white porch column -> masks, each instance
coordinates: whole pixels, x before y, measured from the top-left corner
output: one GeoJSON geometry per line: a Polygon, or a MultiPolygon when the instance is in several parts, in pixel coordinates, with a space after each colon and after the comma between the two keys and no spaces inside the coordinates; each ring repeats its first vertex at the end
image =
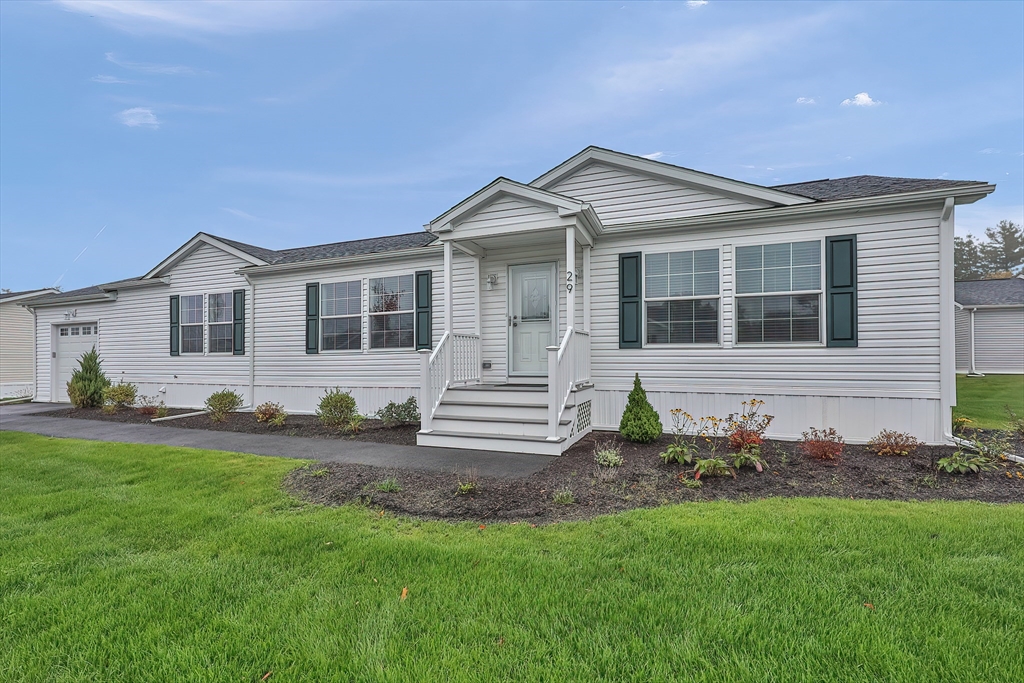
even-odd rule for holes
{"type": "Polygon", "coordinates": [[[576,278],[575,255],[575,227],[570,226],[566,228],[566,274],[565,278],[566,288],[566,330],[574,327],[575,323],[576,278]]]}
{"type": "Polygon", "coordinates": [[[445,330],[451,332],[453,325],[453,243],[448,239],[444,244],[444,310],[445,330]]]}
{"type": "Polygon", "coordinates": [[[585,332],[589,333],[591,329],[591,246],[584,243],[583,248],[583,280],[582,284],[583,290],[583,327],[585,332]]]}
{"type": "Polygon", "coordinates": [[[481,333],[481,318],[482,314],[481,293],[481,256],[475,256],[473,262],[474,288],[474,294],[475,306],[474,317],[475,321],[474,328],[474,332],[478,337],[481,333]]]}

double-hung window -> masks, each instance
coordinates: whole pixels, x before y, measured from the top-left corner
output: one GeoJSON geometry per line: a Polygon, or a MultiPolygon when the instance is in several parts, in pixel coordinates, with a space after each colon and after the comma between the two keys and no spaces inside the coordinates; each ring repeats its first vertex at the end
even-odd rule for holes
{"type": "Polygon", "coordinates": [[[321,284],[321,313],[322,329],[321,350],[360,350],[362,329],[362,284],[360,280],[345,282],[321,284]]]}
{"type": "Polygon", "coordinates": [[[702,250],[646,254],[645,269],[646,343],[650,345],[659,344],[718,344],[719,337],[719,249],[706,249],[702,250]]]}
{"type": "Polygon", "coordinates": [[[196,353],[200,354],[204,352],[204,321],[203,317],[204,299],[203,295],[180,296],[181,346],[181,353],[196,353]]]}
{"type": "Polygon", "coordinates": [[[415,308],[414,303],[414,275],[404,275],[369,279],[369,297],[370,349],[380,349],[413,348],[415,340],[414,329],[415,308]]]}
{"type": "Polygon", "coordinates": [[[821,240],[736,247],[736,287],[737,339],[738,343],[820,342],[821,278],[821,240]]]}
{"type": "Polygon", "coordinates": [[[232,353],[233,349],[232,322],[233,322],[232,293],[212,293],[208,295],[209,349],[209,353],[232,353]]]}

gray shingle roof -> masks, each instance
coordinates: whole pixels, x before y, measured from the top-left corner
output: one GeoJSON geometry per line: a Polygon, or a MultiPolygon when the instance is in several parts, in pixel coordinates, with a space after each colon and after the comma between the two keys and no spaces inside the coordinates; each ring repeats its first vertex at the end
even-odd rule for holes
{"type": "Polygon", "coordinates": [[[964,306],[1015,305],[1024,305],[1024,278],[1014,277],[1015,278],[968,281],[959,281],[955,283],[955,301],[964,306]]]}
{"type": "Polygon", "coordinates": [[[53,303],[58,303],[65,300],[76,299],[80,297],[96,296],[100,297],[104,295],[104,291],[98,286],[90,286],[84,288],[51,294],[46,295],[36,298],[31,301],[32,305],[39,305],[53,303]]]}
{"type": "Polygon", "coordinates": [[[807,182],[770,186],[773,189],[822,201],[831,201],[879,196],[954,187],[987,184],[979,181],[937,179],[921,179],[862,175],[844,178],[816,180],[807,182]]]}
{"type": "Polygon", "coordinates": [[[0,300],[28,295],[38,292],[46,292],[50,288],[41,288],[34,290],[26,290],[14,292],[0,292],[0,300]]]}
{"type": "Polygon", "coordinates": [[[271,250],[215,236],[220,241],[273,265],[280,264],[305,262],[415,248],[429,245],[437,239],[436,235],[423,231],[417,232],[370,238],[281,250],[271,250]]]}
{"type": "Polygon", "coordinates": [[[217,236],[213,236],[218,240],[241,251],[264,261],[272,264],[274,257],[279,253],[276,251],[217,236]]]}

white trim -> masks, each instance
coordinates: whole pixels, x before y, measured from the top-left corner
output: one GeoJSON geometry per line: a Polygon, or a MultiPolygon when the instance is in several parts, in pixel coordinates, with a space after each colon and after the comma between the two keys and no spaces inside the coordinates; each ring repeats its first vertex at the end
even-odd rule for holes
{"type": "Polygon", "coordinates": [[[814,203],[815,200],[781,191],[709,174],[673,165],[591,146],[531,182],[531,186],[547,189],[584,167],[593,163],[601,163],[681,183],[715,193],[787,206],[814,203]]]}
{"type": "Polygon", "coordinates": [[[723,247],[719,245],[714,247],[673,249],[653,251],[641,250],[641,275],[642,333],[641,348],[651,348],[655,349],[670,348],[682,349],[703,348],[723,348],[723,308],[722,304],[724,284],[723,277],[723,247]],[[714,249],[718,254],[718,285],[719,293],[715,295],[699,295],[675,297],[648,297],[646,289],[647,269],[647,255],[655,255],[709,250],[714,249]],[[647,310],[648,301],[659,302],[667,302],[679,300],[687,300],[694,301],[714,299],[718,302],[717,311],[717,342],[713,343],[702,342],[686,343],[648,343],[647,328],[648,321],[647,310]]]}
{"type": "Polygon", "coordinates": [[[940,390],[942,410],[940,415],[943,433],[952,433],[952,413],[951,408],[957,404],[955,377],[955,347],[954,284],[954,244],[955,198],[951,196],[945,199],[939,225],[939,259],[940,309],[939,313],[940,357],[940,390]]]}
{"type": "Polygon", "coordinates": [[[207,244],[254,265],[267,265],[267,262],[229,245],[210,235],[200,232],[143,276],[141,280],[149,280],[154,278],[165,270],[171,268],[188,256],[191,252],[202,244],[207,244]]]}
{"type": "MultiPolygon", "coordinates": [[[[0,299],[0,304],[6,304],[25,300],[50,294],[59,294],[60,290],[53,288],[43,288],[45,289],[36,290],[23,293],[17,295],[9,296],[0,299]]],[[[21,306],[27,306],[27,303],[22,303],[21,306]]]]}

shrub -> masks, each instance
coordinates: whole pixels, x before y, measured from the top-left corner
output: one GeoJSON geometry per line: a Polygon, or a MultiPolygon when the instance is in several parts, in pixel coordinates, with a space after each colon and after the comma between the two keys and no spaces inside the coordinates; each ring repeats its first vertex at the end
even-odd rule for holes
{"type": "Polygon", "coordinates": [[[122,381],[117,384],[106,387],[104,391],[104,395],[105,403],[112,406],[116,410],[125,409],[129,409],[135,406],[138,396],[137,386],[131,383],[126,383],[122,381]]]}
{"type": "Polygon", "coordinates": [[[981,471],[994,469],[997,465],[993,459],[984,454],[968,452],[961,447],[950,456],[938,460],[937,467],[940,471],[944,471],[951,474],[977,473],[981,471]]]}
{"type": "Polygon", "coordinates": [[[415,396],[411,396],[403,403],[390,402],[376,413],[376,417],[382,421],[386,427],[391,427],[408,423],[416,423],[420,421],[420,414],[415,396]]]}
{"type": "Polygon", "coordinates": [[[209,413],[212,421],[217,422],[222,422],[227,419],[227,415],[234,412],[243,405],[243,400],[240,394],[225,388],[210,395],[205,402],[205,408],[209,413]]]}
{"type": "Polygon", "coordinates": [[[661,435],[663,430],[660,418],[649,402],[643,388],[638,374],[635,374],[634,386],[628,397],[627,405],[620,422],[620,433],[629,440],[640,443],[648,443],[653,441],[661,435]]]}
{"type": "Polygon", "coordinates": [[[624,460],[618,448],[613,445],[595,451],[595,461],[598,466],[607,468],[614,467],[618,467],[622,465],[624,460]]]}
{"type": "Polygon", "coordinates": [[[255,408],[254,413],[256,420],[261,423],[267,423],[274,426],[279,426],[284,423],[284,419],[288,416],[281,404],[270,402],[265,402],[255,408]]]}
{"type": "Polygon", "coordinates": [[[169,412],[166,406],[162,400],[156,408],[155,417],[158,418],[163,418],[168,416],[169,412]]]}
{"type": "Polygon", "coordinates": [[[555,491],[552,498],[553,502],[564,505],[570,505],[576,502],[572,490],[568,487],[564,487],[555,491]]]}
{"type": "Polygon", "coordinates": [[[699,451],[697,440],[700,431],[697,423],[689,413],[677,408],[670,411],[673,424],[672,432],[674,441],[659,455],[665,464],[676,462],[689,464],[699,451]],[[691,435],[687,433],[691,431],[695,432],[691,435]]]}
{"type": "Polygon", "coordinates": [[[355,412],[350,418],[344,429],[349,433],[356,434],[362,431],[364,427],[363,425],[365,421],[366,417],[355,412]]]}
{"type": "Polygon", "coordinates": [[[458,480],[456,492],[457,495],[467,495],[476,492],[479,487],[479,481],[478,469],[474,467],[469,467],[465,473],[465,482],[460,476],[458,480]]]}
{"type": "Polygon", "coordinates": [[[775,417],[771,415],[759,415],[759,409],[766,403],[753,397],[751,400],[742,402],[743,409],[739,415],[731,414],[727,417],[731,431],[729,438],[729,447],[738,451],[746,451],[754,448],[758,448],[763,444],[764,433],[775,417]]]}
{"type": "Polygon", "coordinates": [[[316,413],[322,424],[328,427],[335,427],[340,428],[348,425],[356,411],[356,402],[349,392],[342,391],[337,388],[326,391],[319,404],[316,413]]]}
{"type": "Polygon", "coordinates": [[[101,366],[101,360],[94,346],[90,351],[83,354],[79,361],[79,367],[74,371],[70,380],[67,384],[67,390],[70,402],[77,408],[90,408],[102,406],[104,402],[104,390],[110,385],[110,381],[103,372],[101,366]]]}
{"type": "Polygon", "coordinates": [[[139,394],[137,402],[137,412],[142,415],[152,417],[156,415],[158,408],[157,396],[150,396],[139,394]]]}
{"type": "Polygon", "coordinates": [[[920,441],[911,435],[890,430],[883,430],[870,440],[867,446],[869,450],[880,456],[908,456],[912,453],[921,445],[920,441]]]}
{"type": "Polygon", "coordinates": [[[695,462],[694,471],[694,479],[699,480],[701,476],[723,476],[727,474],[732,474],[735,479],[735,473],[723,459],[715,457],[711,458],[699,459],[695,462]]]}
{"type": "Polygon", "coordinates": [[[402,488],[395,477],[389,477],[376,483],[375,486],[378,491],[391,493],[394,492],[400,492],[402,488]]]}
{"type": "Polygon", "coordinates": [[[800,450],[809,457],[820,460],[833,461],[837,460],[843,452],[845,443],[843,439],[834,428],[823,429],[811,428],[810,430],[802,433],[803,440],[799,445],[800,450]]]}

